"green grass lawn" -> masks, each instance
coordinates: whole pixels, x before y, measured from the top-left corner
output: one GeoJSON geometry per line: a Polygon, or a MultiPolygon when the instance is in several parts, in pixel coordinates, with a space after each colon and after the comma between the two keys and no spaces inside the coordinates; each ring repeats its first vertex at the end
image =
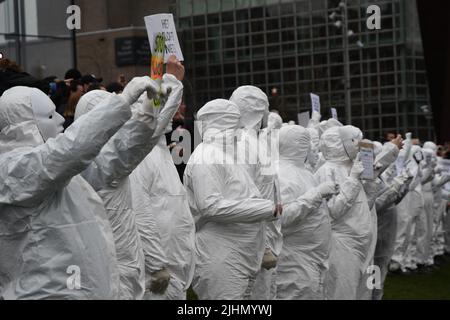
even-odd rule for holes
{"type": "Polygon", "coordinates": [[[450,260],[448,257],[445,263],[440,266],[439,269],[430,274],[395,275],[388,275],[385,285],[385,289],[384,300],[396,300],[400,299],[411,300],[417,299],[424,300],[450,300],[450,260]]]}
{"type": "MultiPolygon", "coordinates": [[[[439,269],[430,274],[395,275],[388,275],[385,286],[384,300],[450,300],[450,258],[447,258],[445,263],[440,266],[439,269]]],[[[197,300],[196,295],[191,288],[188,292],[188,300],[197,300]]]]}

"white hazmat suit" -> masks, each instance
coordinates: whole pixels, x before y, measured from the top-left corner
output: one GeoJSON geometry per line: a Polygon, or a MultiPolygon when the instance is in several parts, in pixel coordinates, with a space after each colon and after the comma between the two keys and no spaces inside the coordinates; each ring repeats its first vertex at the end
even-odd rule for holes
{"type": "Polygon", "coordinates": [[[305,168],[305,162],[310,146],[310,136],[307,130],[299,126],[291,126],[280,129],[280,156],[279,173],[282,201],[284,210],[281,218],[283,239],[283,246],[278,262],[277,281],[277,299],[292,300],[325,300],[324,283],[325,276],[328,269],[328,261],[331,243],[331,229],[330,220],[326,206],[323,202],[323,196],[329,197],[336,193],[336,185],[332,182],[327,182],[319,186],[312,174],[305,168]]]}
{"type": "MultiPolygon", "coordinates": [[[[270,200],[274,201],[275,184],[276,174],[272,167],[263,166],[264,161],[264,157],[272,158],[272,154],[267,157],[268,145],[259,135],[264,118],[268,114],[269,103],[267,95],[259,88],[252,86],[242,86],[235,90],[231,96],[230,101],[234,102],[239,108],[241,116],[240,122],[241,134],[238,141],[237,150],[238,164],[242,164],[254,181],[264,199],[270,200]]],[[[247,298],[261,300],[274,298],[275,294],[274,267],[275,261],[281,250],[282,244],[281,226],[278,220],[274,222],[266,223],[266,229],[265,240],[266,244],[261,269],[252,278],[251,282],[256,281],[250,284],[249,290],[247,298]]]]}
{"type": "Polygon", "coordinates": [[[351,126],[344,127],[333,127],[322,134],[320,143],[321,151],[326,161],[324,165],[318,169],[315,176],[320,183],[330,181],[338,183],[340,187],[340,193],[327,202],[331,219],[332,231],[332,244],[330,258],[330,267],[325,284],[326,294],[329,299],[352,300],[358,299],[358,289],[372,257],[376,239],[374,233],[376,229],[365,192],[359,179],[363,171],[362,164],[357,160],[358,144],[362,139],[362,134],[360,130],[351,126]]]}
{"type": "Polygon", "coordinates": [[[112,95],[108,102],[92,111],[89,116],[82,117],[62,134],[62,119],[56,113],[54,103],[39,90],[22,87],[16,87],[5,92],[0,99],[0,213],[0,296],[6,299],[115,299],[118,295],[118,273],[113,236],[102,201],[93,189],[79,174],[87,169],[103,147],[110,139],[131,117],[130,102],[120,96],[112,95]]]}
{"type": "Polygon", "coordinates": [[[241,116],[238,107],[230,101],[218,99],[207,103],[198,113],[198,119],[201,123],[203,142],[196,148],[187,165],[184,178],[189,204],[196,223],[196,268],[192,286],[200,299],[237,300],[243,299],[248,288],[250,279],[260,269],[265,242],[264,221],[274,221],[275,207],[273,201],[263,199],[253,180],[242,166],[236,164],[235,136],[241,116]]]}

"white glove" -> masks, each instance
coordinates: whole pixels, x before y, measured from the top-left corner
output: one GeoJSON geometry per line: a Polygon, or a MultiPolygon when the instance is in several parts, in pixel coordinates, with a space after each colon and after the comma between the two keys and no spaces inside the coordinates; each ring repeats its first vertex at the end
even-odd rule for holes
{"type": "Polygon", "coordinates": [[[269,270],[275,268],[277,264],[277,257],[275,256],[270,248],[266,248],[263,258],[261,267],[267,270],[269,270]]]}
{"type": "Polygon", "coordinates": [[[154,134],[154,137],[157,137],[165,133],[166,128],[176,113],[181,104],[183,95],[183,84],[174,76],[170,74],[165,74],[163,77],[163,82],[161,86],[161,94],[167,97],[166,101],[164,101],[164,105],[163,109],[159,112],[158,119],[157,128],[154,134]]]}
{"type": "Polygon", "coordinates": [[[359,154],[354,161],[353,166],[350,173],[350,177],[357,179],[360,179],[361,174],[363,173],[364,169],[362,162],[359,159],[359,154]]]}
{"type": "Polygon", "coordinates": [[[333,182],[324,182],[317,187],[317,190],[321,196],[323,198],[328,200],[330,198],[334,195],[338,194],[339,192],[339,186],[337,183],[333,182]]]}
{"type": "Polygon", "coordinates": [[[136,77],[132,79],[124,89],[121,95],[130,106],[135,103],[143,93],[147,91],[149,99],[153,99],[157,94],[159,90],[159,85],[153,80],[147,76],[142,77],[136,77]]]}
{"type": "Polygon", "coordinates": [[[146,287],[153,293],[158,294],[162,294],[166,291],[170,281],[171,275],[165,268],[161,270],[153,273],[151,276],[149,283],[146,287]]]}

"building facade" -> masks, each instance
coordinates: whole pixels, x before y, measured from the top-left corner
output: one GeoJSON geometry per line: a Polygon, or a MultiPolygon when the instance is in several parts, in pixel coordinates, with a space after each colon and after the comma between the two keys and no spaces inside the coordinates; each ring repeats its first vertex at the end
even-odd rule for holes
{"type": "Polygon", "coordinates": [[[74,60],[73,32],[66,27],[67,9],[72,3],[68,0],[0,0],[0,52],[6,57],[17,62],[27,72],[39,78],[46,77],[52,75],[62,77],[67,69],[73,66],[74,60]]]}
{"type": "MultiPolygon", "coordinates": [[[[217,98],[229,98],[235,88],[242,85],[251,84],[262,88],[270,97],[272,109],[277,109],[285,120],[296,120],[298,113],[310,110],[310,92],[320,95],[324,119],[331,117],[330,108],[336,108],[341,121],[345,123],[344,38],[342,27],[336,27],[336,20],[329,16],[339,8],[340,0],[172,0],[183,49],[185,55],[188,79],[191,87],[193,108],[197,110],[209,100],[217,98]],[[271,94],[276,87],[278,94],[271,94]]],[[[434,133],[430,108],[423,108],[430,103],[416,5],[413,0],[380,0],[375,2],[381,8],[381,30],[369,30],[366,23],[369,16],[366,9],[374,2],[366,0],[349,0],[345,2],[349,29],[355,33],[348,41],[350,78],[351,124],[360,127],[369,139],[381,139],[385,132],[391,131],[403,133],[410,131],[422,140],[433,139],[434,133]],[[357,39],[365,46],[357,46],[357,39]]]]}

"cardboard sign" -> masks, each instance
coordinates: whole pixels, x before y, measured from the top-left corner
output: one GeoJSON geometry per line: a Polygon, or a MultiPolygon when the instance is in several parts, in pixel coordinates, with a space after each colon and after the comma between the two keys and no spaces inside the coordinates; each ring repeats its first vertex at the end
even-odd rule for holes
{"type": "Polygon", "coordinates": [[[362,179],[372,180],[375,178],[374,171],[374,146],[372,143],[366,142],[360,142],[359,147],[360,145],[360,159],[363,165],[364,169],[364,170],[361,176],[362,179]]]}
{"type": "Polygon", "coordinates": [[[144,18],[147,31],[152,52],[152,54],[156,51],[155,42],[156,38],[158,34],[162,34],[165,39],[165,48],[164,57],[165,55],[164,63],[167,63],[168,59],[171,55],[175,55],[179,61],[184,61],[184,59],[179,42],[175,26],[174,19],[172,14],[158,14],[156,15],[151,15],[144,18]]]}
{"type": "Polygon", "coordinates": [[[309,124],[310,118],[310,113],[308,112],[305,112],[298,114],[298,121],[299,125],[305,128],[307,128],[309,124]]]}
{"type": "Polygon", "coordinates": [[[321,112],[320,97],[317,95],[312,93],[310,94],[311,98],[312,106],[312,111],[315,111],[319,113],[321,112]]]}
{"type": "Polygon", "coordinates": [[[335,108],[331,108],[331,112],[332,116],[333,119],[338,120],[338,116],[337,109],[335,108]]]}

